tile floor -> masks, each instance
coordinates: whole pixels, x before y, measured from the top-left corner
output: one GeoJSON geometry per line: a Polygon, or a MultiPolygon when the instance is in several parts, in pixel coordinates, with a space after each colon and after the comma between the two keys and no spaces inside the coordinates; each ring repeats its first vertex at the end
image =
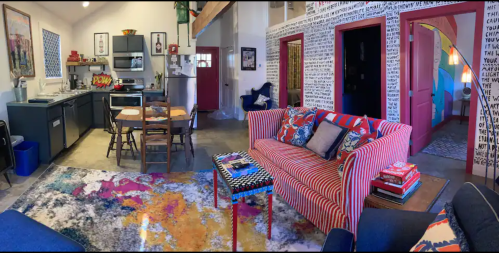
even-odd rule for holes
{"type": "MultiPolygon", "coordinates": [[[[190,166],[186,165],[183,147],[178,147],[178,152],[172,152],[172,171],[195,171],[211,169],[211,155],[218,153],[228,152],[238,150],[246,150],[248,146],[248,134],[247,123],[235,120],[214,120],[207,117],[207,113],[198,113],[198,129],[194,131],[193,140],[195,151],[195,157],[190,166]]],[[[123,154],[121,167],[116,166],[116,158],[113,150],[107,159],[105,155],[110,138],[109,134],[101,129],[91,129],[67,152],[63,153],[53,162],[60,165],[102,170],[129,171],[140,171],[140,161],[138,155],[134,161],[129,151],[123,154]]],[[[449,179],[451,181],[430,212],[439,212],[446,201],[451,201],[452,197],[462,184],[467,181],[483,184],[485,178],[465,174],[465,162],[426,154],[421,153],[409,158],[410,162],[417,164],[421,172],[435,176],[449,179]]],[[[22,177],[10,174],[13,187],[9,188],[5,180],[0,177],[0,212],[7,209],[44,171],[49,165],[41,165],[30,177],[22,177]]],[[[166,172],[166,165],[150,165],[148,172],[166,172]]],[[[155,160],[160,158],[148,156],[148,160],[155,160]]],[[[493,186],[490,179],[488,186],[493,186]]],[[[138,138],[139,131],[135,132],[138,138]]],[[[499,187],[495,188],[499,193],[499,187]]],[[[179,141],[177,136],[175,142],[179,141]]],[[[468,123],[463,122],[463,126],[468,123]]]]}

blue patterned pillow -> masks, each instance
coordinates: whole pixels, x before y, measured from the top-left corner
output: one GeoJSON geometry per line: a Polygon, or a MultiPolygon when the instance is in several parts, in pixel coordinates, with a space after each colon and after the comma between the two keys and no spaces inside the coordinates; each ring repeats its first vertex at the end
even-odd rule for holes
{"type": "Polygon", "coordinates": [[[288,107],[283,119],[281,127],[275,138],[279,141],[296,146],[304,146],[312,135],[312,130],[314,123],[315,116],[318,108],[314,108],[304,113],[300,112],[292,107],[288,107]]]}

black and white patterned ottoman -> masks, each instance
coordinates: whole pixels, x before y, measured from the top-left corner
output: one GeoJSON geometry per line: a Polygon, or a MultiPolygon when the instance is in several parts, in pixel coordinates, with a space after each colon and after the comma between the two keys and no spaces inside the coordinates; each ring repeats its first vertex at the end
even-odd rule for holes
{"type": "Polygon", "coordinates": [[[272,238],[271,237],[272,208],[273,177],[262,167],[245,151],[238,151],[239,154],[253,164],[258,168],[258,172],[236,178],[233,178],[227,170],[223,168],[219,158],[221,156],[225,156],[234,153],[234,152],[213,155],[212,158],[213,166],[214,188],[214,201],[215,209],[217,206],[217,186],[218,174],[219,174],[228,188],[231,195],[232,207],[233,246],[233,251],[237,251],[237,207],[239,198],[243,198],[243,203],[246,196],[254,195],[261,192],[266,192],[268,196],[268,239],[272,238]]]}

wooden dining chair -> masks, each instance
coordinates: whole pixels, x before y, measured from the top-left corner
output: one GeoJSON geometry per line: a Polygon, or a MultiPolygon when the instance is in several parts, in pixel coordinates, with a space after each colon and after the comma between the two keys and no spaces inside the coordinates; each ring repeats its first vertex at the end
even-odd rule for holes
{"type": "Polygon", "coordinates": [[[190,122],[189,131],[186,133],[184,129],[185,128],[172,128],[171,132],[172,132],[171,140],[173,145],[174,144],[179,145],[179,144],[184,146],[185,149],[184,140],[185,135],[188,134],[190,138],[190,144],[192,156],[194,157],[194,149],[192,141],[193,126],[198,109],[198,105],[196,104],[195,104],[192,109],[190,115],[190,122]],[[178,135],[180,139],[180,143],[174,143],[173,140],[175,135],[178,135]]]}
{"type": "MultiPolygon", "coordinates": [[[[142,167],[142,173],[147,173],[147,164],[167,164],[167,173],[170,173],[171,153],[171,114],[171,104],[169,98],[167,98],[167,102],[161,102],[157,101],[151,102],[144,102],[142,106],[142,126],[141,145],[142,167]],[[146,153],[167,153],[167,162],[146,162],[146,153]],[[147,152],[147,147],[151,146],[166,146],[167,150],[166,152],[147,152]],[[153,109],[147,112],[147,107],[165,107],[167,111],[158,112],[153,109]],[[159,133],[153,133],[148,130],[157,130],[160,129],[165,130],[167,134],[159,133]],[[164,120],[146,120],[152,117],[164,117],[164,120]]],[[[144,97],[142,101],[146,101],[144,97]]]]}
{"type": "MultiPolygon", "coordinates": [[[[102,99],[103,105],[105,125],[105,131],[111,134],[111,137],[106,156],[108,158],[109,154],[111,150],[117,150],[113,148],[116,141],[117,134],[118,134],[116,121],[114,116],[111,110],[110,105],[107,99],[103,97],[102,99]]],[[[129,145],[130,149],[121,149],[124,150],[130,150],[132,154],[133,159],[135,160],[134,149],[138,151],[135,139],[133,135],[133,128],[127,126],[121,134],[125,134],[127,141],[122,143],[122,145],[126,143],[129,145]]]]}

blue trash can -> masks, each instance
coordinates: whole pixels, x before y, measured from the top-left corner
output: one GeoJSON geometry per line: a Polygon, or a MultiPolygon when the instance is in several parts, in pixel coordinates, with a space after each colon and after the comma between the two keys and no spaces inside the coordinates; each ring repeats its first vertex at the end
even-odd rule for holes
{"type": "Polygon", "coordinates": [[[15,170],[17,175],[22,176],[28,176],[32,174],[37,168],[39,164],[39,144],[36,142],[27,141],[23,141],[23,142],[14,147],[14,153],[16,162],[16,166],[15,170]]]}

